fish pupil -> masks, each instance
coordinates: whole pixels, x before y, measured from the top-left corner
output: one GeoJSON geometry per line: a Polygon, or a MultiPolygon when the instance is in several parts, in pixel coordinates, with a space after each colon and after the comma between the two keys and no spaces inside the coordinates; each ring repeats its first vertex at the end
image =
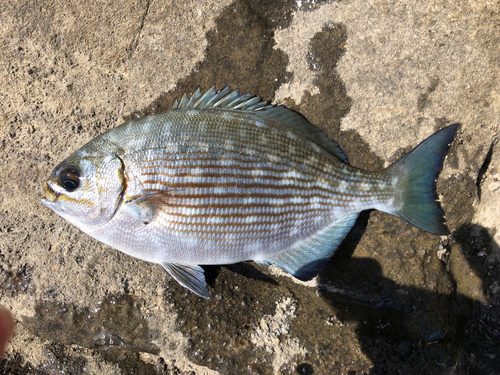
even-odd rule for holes
{"type": "Polygon", "coordinates": [[[79,185],[79,181],[80,173],[78,169],[74,166],[65,166],[61,171],[59,175],[59,181],[60,185],[66,189],[67,191],[71,192],[77,189],[79,185]]]}

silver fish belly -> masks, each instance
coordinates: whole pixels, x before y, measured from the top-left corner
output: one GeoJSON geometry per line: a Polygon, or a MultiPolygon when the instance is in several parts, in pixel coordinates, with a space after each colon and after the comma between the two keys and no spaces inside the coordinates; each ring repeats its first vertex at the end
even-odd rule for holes
{"type": "Polygon", "coordinates": [[[441,209],[435,199],[435,182],[457,125],[450,126],[430,137],[400,161],[380,172],[368,172],[350,166],[340,147],[321,133],[299,114],[280,106],[273,106],[247,94],[241,95],[227,87],[219,92],[212,88],[202,95],[199,90],[189,99],[186,95],[169,111],[128,122],[97,137],[65,160],[54,171],[45,184],[46,198],[44,204],[93,237],[131,256],[160,264],[180,283],[202,297],[209,298],[201,265],[228,264],[251,260],[261,264],[278,266],[301,280],[311,279],[321,270],[352,227],[361,211],[374,208],[393,214],[427,231],[438,234],[446,233],[441,209]]]}

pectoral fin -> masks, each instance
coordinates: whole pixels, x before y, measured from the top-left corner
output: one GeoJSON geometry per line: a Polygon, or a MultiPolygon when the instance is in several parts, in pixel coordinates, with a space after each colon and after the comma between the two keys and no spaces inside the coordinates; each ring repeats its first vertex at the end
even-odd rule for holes
{"type": "Polygon", "coordinates": [[[155,192],[142,196],[131,199],[125,202],[124,206],[134,218],[148,224],[155,220],[159,213],[167,206],[174,204],[177,200],[190,193],[189,189],[174,189],[170,190],[164,190],[155,192]]]}
{"type": "Polygon", "coordinates": [[[196,294],[204,298],[209,299],[209,294],[207,288],[204,274],[204,270],[199,266],[194,266],[184,265],[169,263],[161,263],[165,270],[178,282],[183,286],[190,290],[196,294]]]}

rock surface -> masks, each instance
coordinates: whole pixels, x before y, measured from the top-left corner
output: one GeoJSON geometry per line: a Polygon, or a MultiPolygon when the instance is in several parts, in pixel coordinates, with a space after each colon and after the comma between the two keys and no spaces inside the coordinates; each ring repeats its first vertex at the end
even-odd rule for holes
{"type": "Polygon", "coordinates": [[[376,374],[403,373],[436,374],[500,374],[500,279],[499,275],[500,147],[496,144],[500,115],[500,2],[354,0],[341,2],[272,0],[167,1],[128,1],[90,2],[50,1],[3,1],[0,5],[0,181],[0,303],[13,311],[18,329],[0,366],[0,373],[36,374],[376,374]],[[125,120],[170,108],[176,96],[215,84],[220,88],[227,84],[297,110],[339,143],[353,165],[374,171],[391,164],[440,127],[456,122],[462,124],[439,179],[438,190],[452,235],[436,238],[382,212],[365,212],[323,272],[311,282],[301,284],[280,272],[247,264],[206,268],[212,299],[205,301],[182,288],[158,266],[133,259],[91,239],[40,204],[43,182],[58,162],[91,139],[125,120]]]}

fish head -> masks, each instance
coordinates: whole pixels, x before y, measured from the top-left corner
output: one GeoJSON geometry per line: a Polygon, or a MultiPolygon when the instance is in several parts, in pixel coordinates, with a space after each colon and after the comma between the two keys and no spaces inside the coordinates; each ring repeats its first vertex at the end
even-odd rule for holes
{"type": "Polygon", "coordinates": [[[106,223],[113,217],[122,201],[122,194],[126,187],[123,164],[120,158],[111,152],[95,150],[86,150],[82,148],[59,164],[53,171],[44,184],[45,198],[41,202],[62,217],[85,232],[91,232],[106,223]]]}

